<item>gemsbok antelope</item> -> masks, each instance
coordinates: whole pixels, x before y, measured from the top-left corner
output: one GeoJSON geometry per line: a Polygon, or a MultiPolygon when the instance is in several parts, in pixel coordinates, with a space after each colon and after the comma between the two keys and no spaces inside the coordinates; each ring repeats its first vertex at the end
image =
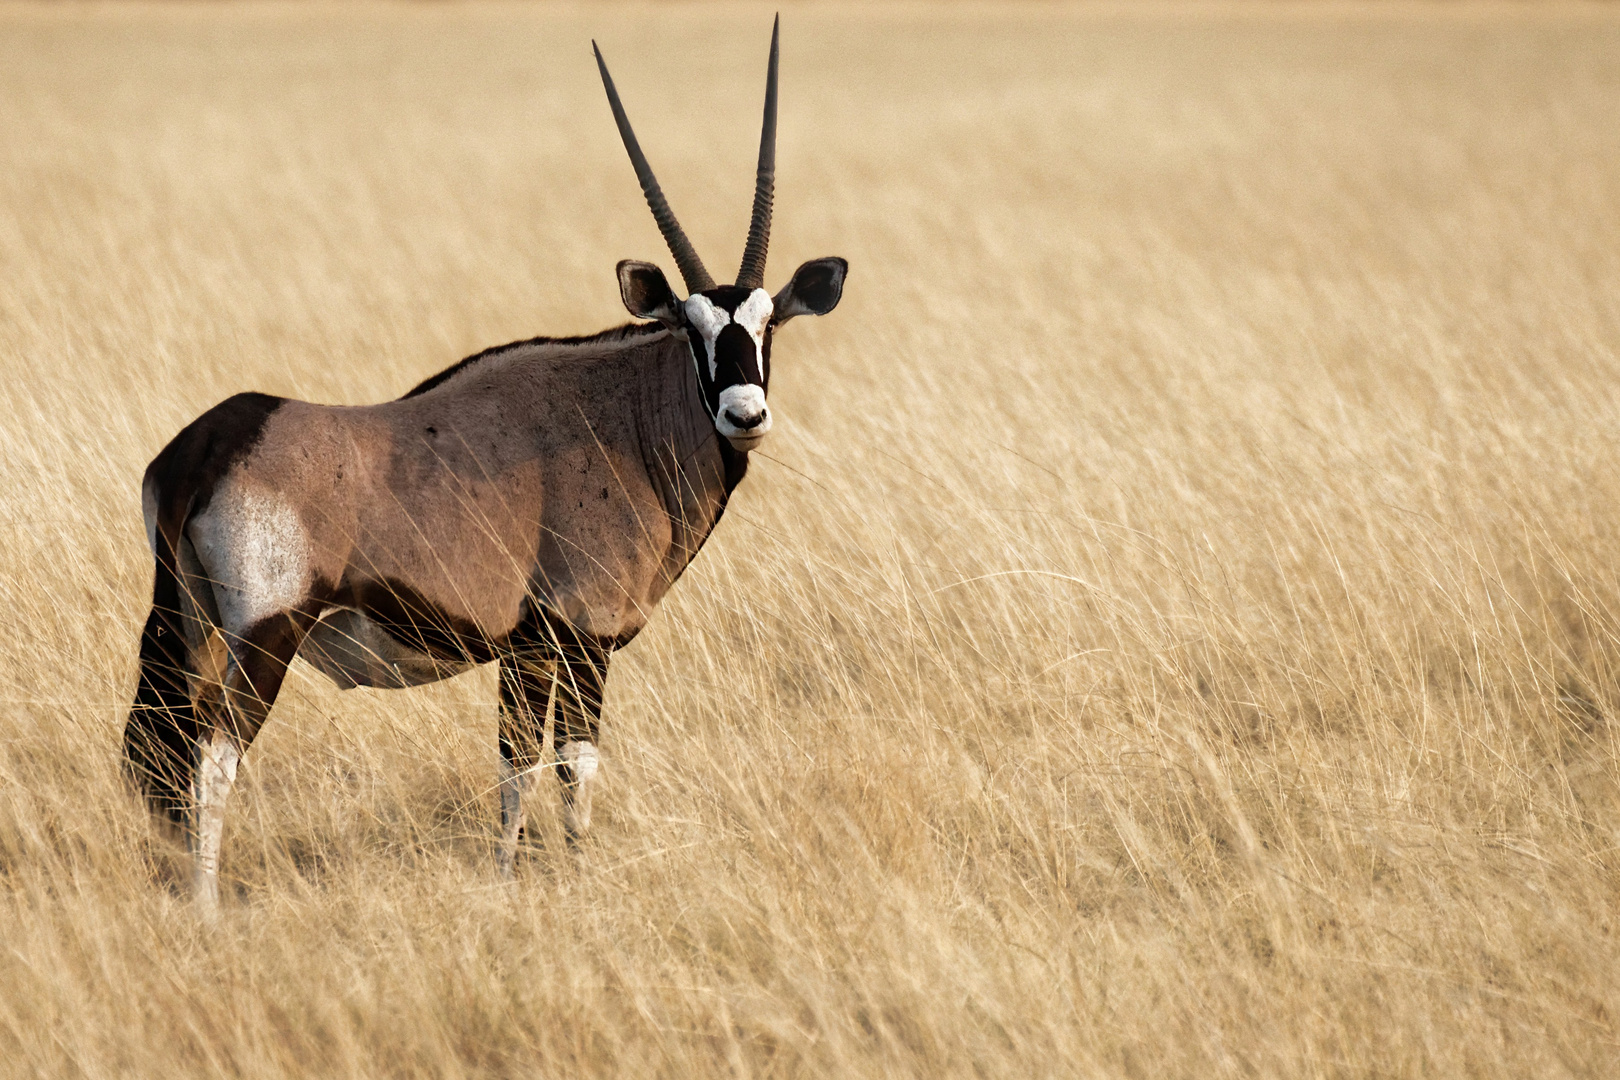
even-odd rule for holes
{"type": "Polygon", "coordinates": [[[625,260],[616,267],[622,300],[638,321],[583,338],[539,338],[482,351],[429,378],[397,401],[362,407],[324,406],[257,393],[236,394],[193,421],[158,454],[144,474],[143,515],[156,566],[152,608],[141,638],[138,687],[123,739],[126,759],[156,815],[176,825],[190,841],[194,895],[206,911],[216,910],[223,815],[241,757],[266,720],[294,656],[301,656],[341,687],[401,688],[436,681],[492,660],[499,665],[500,871],[510,875],[529,799],[546,767],[557,771],[570,844],[589,828],[603,690],[610,654],[631,640],[710,535],[773,419],[767,404],[773,332],[794,316],[829,313],[840,299],[848,264],[836,256],[806,262],[774,297],[762,288],[773,205],[779,25],[773,27],[754,203],[744,255],[734,285],[716,285],[681,228],[641,151],[600,52],[592,45],[611,109],[643,191],[690,294],[680,301],[656,265],[625,260]],[[553,760],[541,747],[548,710],[554,715],[553,760]]]}

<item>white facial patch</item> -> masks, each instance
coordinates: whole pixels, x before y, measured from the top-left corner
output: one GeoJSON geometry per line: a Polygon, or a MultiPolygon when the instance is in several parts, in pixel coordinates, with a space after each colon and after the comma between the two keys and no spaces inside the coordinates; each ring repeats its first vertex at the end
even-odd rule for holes
{"type": "Polygon", "coordinates": [[[732,315],[715,306],[707,297],[697,294],[688,297],[684,306],[689,321],[699,332],[704,342],[709,362],[711,380],[716,377],[715,341],[724,326],[734,323],[742,327],[753,340],[756,351],[756,365],[763,376],[762,346],[764,333],[774,312],[773,299],[764,289],[754,289],[732,315]]]}
{"type": "Polygon", "coordinates": [[[699,332],[703,340],[707,354],[710,379],[714,379],[717,373],[716,354],[716,339],[721,330],[732,321],[726,311],[715,306],[708,298],[695,294],[688,297],[684,306],[689,321],[699,332]]]}
{"type": "Polygon", "coordinates": [[[764,331],[774,311],[772,298],[764,289],[755,289],[736,310],[731,320],[745,329],[755,341],[756,347],[762,347],[764,331]]]}
{"type": "Polygon", "coordinates": [[[742,327],[750,336],[754,344],[756,371],[764,378],[763,336],[774,310],[772,297],[762,289],[755,289],[730,317],[732,322],[742,327]]]}

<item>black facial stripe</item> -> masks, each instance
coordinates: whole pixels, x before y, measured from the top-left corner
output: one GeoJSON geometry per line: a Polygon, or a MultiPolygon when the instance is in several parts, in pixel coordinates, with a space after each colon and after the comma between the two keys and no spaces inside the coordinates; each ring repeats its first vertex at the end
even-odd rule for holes
{"type": "Polygon", "coordinates": [[[735,324],[723,327],[715,341],[716,386],[722,388],[743,383],[762,384],[759,368],[758,349],[753,339],[744,328],[735,324]]]}
{"type": "Polygon", "coordinates": [[[716,307],[725,311],[730,316],[751,294],[751,290],[729,285],[705,291],[701,294],[708,298],[716,307]]]}

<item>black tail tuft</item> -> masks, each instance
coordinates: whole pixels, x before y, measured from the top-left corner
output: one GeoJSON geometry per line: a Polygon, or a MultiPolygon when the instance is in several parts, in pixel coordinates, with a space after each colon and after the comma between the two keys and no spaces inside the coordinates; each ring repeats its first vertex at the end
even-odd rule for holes
{"type": "MultiPolygon", "coordinates": [[[[139,679],[134,702],[124,731],[125,766],[142,789],[154,813],[183,828],[188,820],[193,750],[197,736],[195,712],[190,697],[185,666],[186,654],[180,611],[179,583],[173,560],[157,559],[153,606],[141,638],[139,679]]],[[[167,547],[160,538],[159,547],[167,547]]]]}

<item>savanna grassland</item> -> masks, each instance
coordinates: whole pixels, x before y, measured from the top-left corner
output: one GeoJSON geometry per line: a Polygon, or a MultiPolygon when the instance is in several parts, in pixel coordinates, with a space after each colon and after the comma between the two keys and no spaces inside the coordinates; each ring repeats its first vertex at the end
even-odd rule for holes
{"type": "Polygon", "coordinates": [[[804,258],[841,253],[853,267],[841,308],[781,331],[771,392],[777,426],[713,540],[611,673],[594,836],[575,859],[548,805],[514,886],[497,881],[494,672],[407,692],[338,691],[300,664],[245,764],[225,838],[223,917],[209,927],[177,891],[177,861],[120,779],[117,748],[151,581],[137,492],[144,464],[193,415],[244,388],[340,404],[384,400],[479,347],[622,322],[612,266],[625,256],[669,262],[614,132],[588,48],[600,40],[670,200],[717,274],[742,252],[771,8],[658,6],[0,7],[0,1074],[16,1076],[1602,1076],[1620,1060],[1620,18],[1616,8],[787,6],[772,289],[804,258]]]}

